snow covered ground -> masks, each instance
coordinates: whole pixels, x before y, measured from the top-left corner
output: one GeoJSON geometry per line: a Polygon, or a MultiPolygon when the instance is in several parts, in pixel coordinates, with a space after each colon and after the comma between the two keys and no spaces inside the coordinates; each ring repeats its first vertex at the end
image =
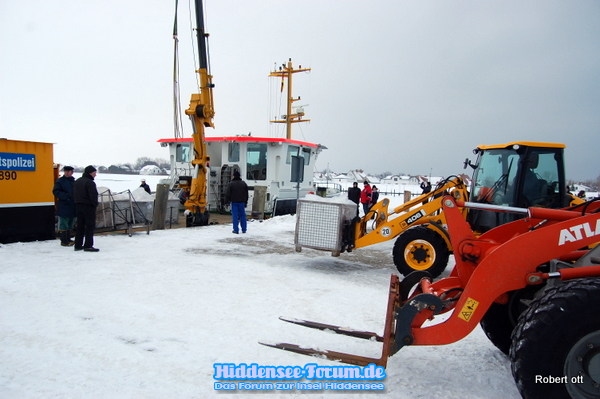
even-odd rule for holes
{"type": "MultiPolygon", "coordinates": [[[[258,392],[237,390],[230,394],[214,390],[214,365],[219,363],[273,366],[337,365],[331,362],[264,347],[257,341],[288,342],[375,357],[380,356],[380,344],[307,329],[277,320],[281,315],[382,332],[389,277],[395,270],[391,260],[392,241],[335,257],[328,253],[307,249],[294,252],[295,216],[281,216],[263,222],[251,221],[247,234],[233,235],[230,224],[137,233],[130,237],[125,234],[95,236],[98,253],[76,252],[53,241],[0,245],[0,398],[78,397],[83,398],[179,398],[232,397],[258,392]]],[[[519,398],[507,358],[490,343],[479,328],[462,341],[448,346],[405,348],[389,359],[382,395],[394,398],[519,398]]],[[[295,397],[310,393],[315,399],[348,392],[355,398],[376,395],[367,391],[283,391],[274,389],[269,397],[295,397]]]]}

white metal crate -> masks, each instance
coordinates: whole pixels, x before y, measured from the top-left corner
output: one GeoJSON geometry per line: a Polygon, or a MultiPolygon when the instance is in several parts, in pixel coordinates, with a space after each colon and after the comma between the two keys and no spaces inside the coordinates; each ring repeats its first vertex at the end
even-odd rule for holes
{"type": "Polygon", "coordinates": [[[294,243],[298,252],[304,247],[309,248],[327,251],[331,251],[333,256],[339,256],[341,249],[344,223],[349,220],[355,217],[357,208],[355,204],[339,203],[323,201],[300,199],[297,205],[297,217],[294,243]]]}

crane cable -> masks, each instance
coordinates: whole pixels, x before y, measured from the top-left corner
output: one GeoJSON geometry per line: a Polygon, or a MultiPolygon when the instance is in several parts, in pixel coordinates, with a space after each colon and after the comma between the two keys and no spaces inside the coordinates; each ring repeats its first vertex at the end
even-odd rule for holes
{"type": "Polygon", "coordinates": [[[174,118],[173,122],[174,124],[174,136],[176,139],[183,138],[183,124],[181,114],[180,84],[179,81],[179,45],[177,19],[178,0],[175,0],[175,12],[173,30],[174,49],[173,70],[173,96],[174,118]]]}
{"type": "MultiPolygon", "coordinates": [[[[190,37],[191,37],[190,41],[190,45],[192,50],[194,67],[193,71],[197,71],[199,69],[198,62],[198,57],[196,54],[196,48],[193,43],[197,40],[197,35],[194,34],[195,30],[194,26],[193,17],[195,12],[192,8],[192,0],[188,0],[188,10],[190,37]]],[[[196,72],[195,76],[196,78],[196,87],[200,88],[200,81],[199,76],[196,72]]]]}
{"type": "MultiPolygon", "coordinates": [[[[183,138],[183,125],[181,109],[180,73],[179,49],[178,28],[178,0],[175,0],[175,12],[173,30],[174,49],[173,72],[173,89],[174,125],[174,134],[175,138],[183,138]]],[[[198,69],[196,58],[196,52],[193,44],[195,39],[194,36],[193,19],[192,6],[191,1],[188,1],[190,34],[191,34],[191,44],[193,56],[194,70],[198,69]]],[[[196,73],[197,88],[200,86],[199,78],[196,73]]]]}

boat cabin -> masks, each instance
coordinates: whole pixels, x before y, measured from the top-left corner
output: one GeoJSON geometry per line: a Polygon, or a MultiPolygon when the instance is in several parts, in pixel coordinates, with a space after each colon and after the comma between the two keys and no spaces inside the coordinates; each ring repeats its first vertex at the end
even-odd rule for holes
{"type": "MultiPolygon", "coordinates": [[[[316,158],[325,147],[317,144],[282,138],[267,138],[247,136],[234,136],[230,137],[205,137],[207,154],[210,158],[207,194],[210,211],[229,211],[228,206],[225,202],[225,193],[236,169],[249,186],[250,196],[247,210],[252,210],[254,196],[264,196],[264,213],[275,215],[295,213],[297,199],[313,191],[313,171],[316,158]]],[[[158,140],[162,147],[169,147],[171,170],[169,181],[170,187],[174,189],[181,176],[192,176],[193,138],[172,138],[158,140]]]]}

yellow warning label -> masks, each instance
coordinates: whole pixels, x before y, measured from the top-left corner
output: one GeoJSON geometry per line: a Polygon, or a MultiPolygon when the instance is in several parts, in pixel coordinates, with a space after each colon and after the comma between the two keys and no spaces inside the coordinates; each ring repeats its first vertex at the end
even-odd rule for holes
{"type": "Polygon", "coordinates": [[[465,304],[461,310],[458,316],[460,318],[468,322],[476,310],[478,306],[479,302],[471,298],[468,298],[465,304]]]}

